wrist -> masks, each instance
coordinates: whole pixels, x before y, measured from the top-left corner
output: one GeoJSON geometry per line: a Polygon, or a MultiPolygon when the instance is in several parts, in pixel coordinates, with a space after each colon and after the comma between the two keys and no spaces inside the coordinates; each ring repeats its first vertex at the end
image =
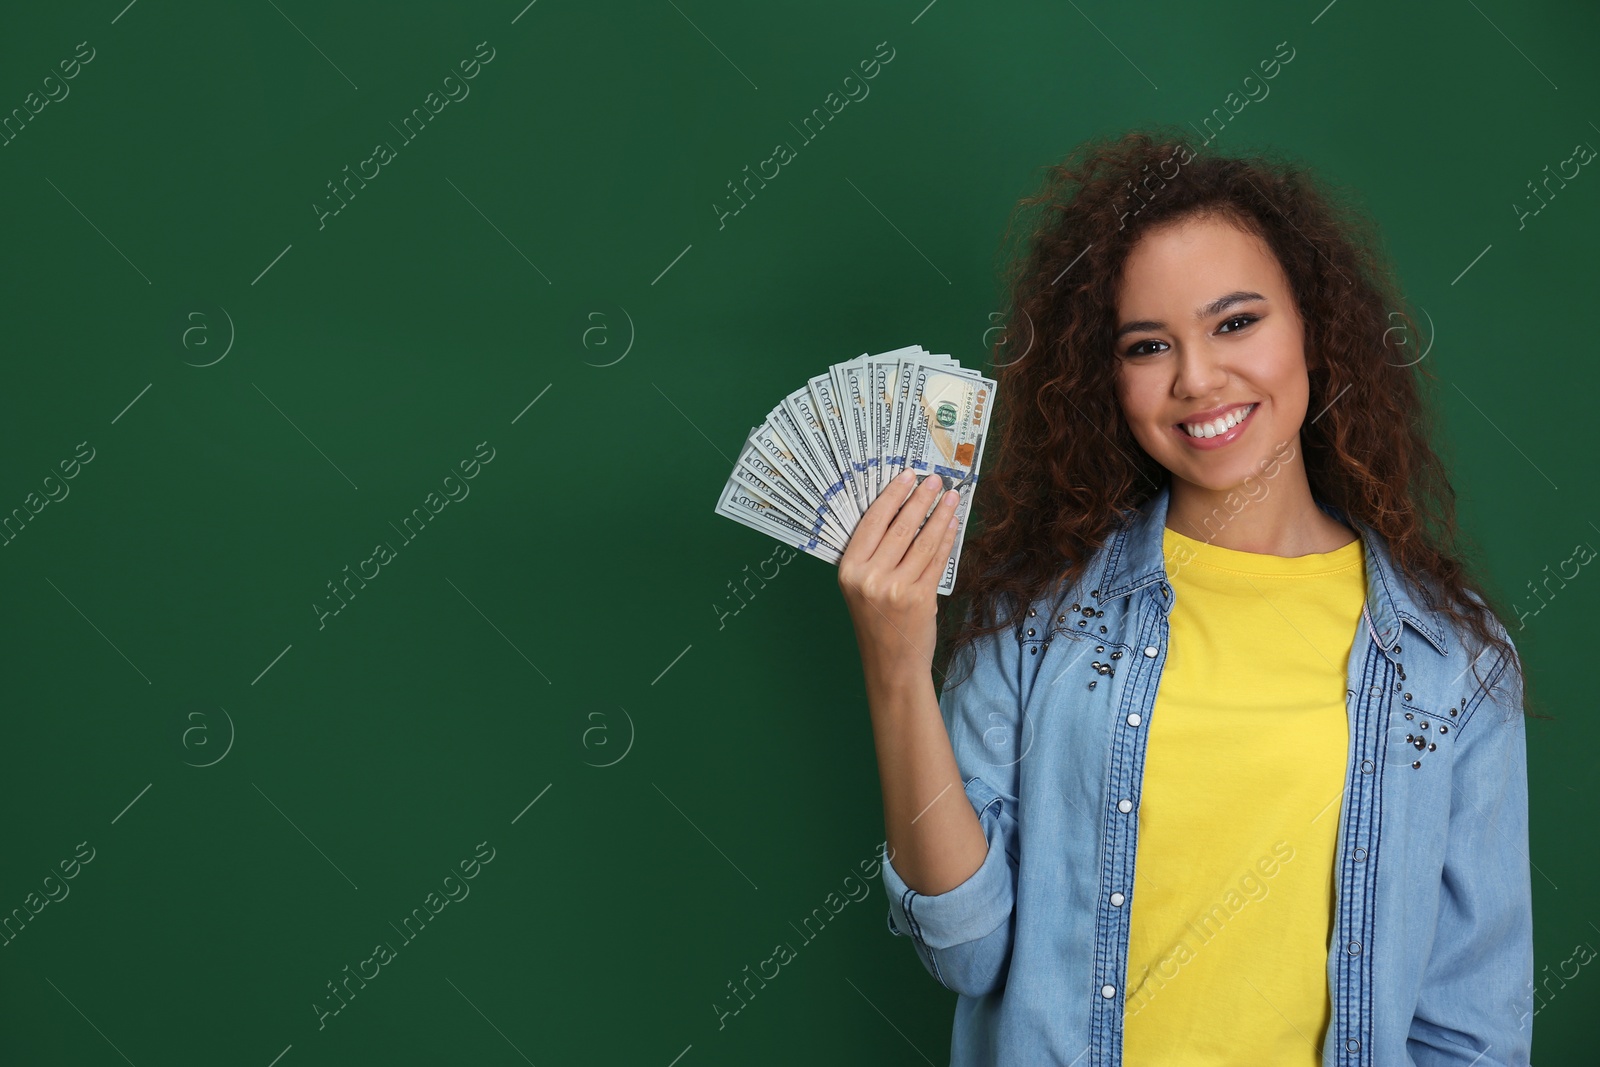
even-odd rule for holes
{"type": "Polygon", "coordinates": [[[878,663],[864,663],[866,690],[870,707],[875,714],[897,708],[917,705],[926,697],[936,698],[930,664],[918,660],[912,656],[905,656],[878,663]]]}

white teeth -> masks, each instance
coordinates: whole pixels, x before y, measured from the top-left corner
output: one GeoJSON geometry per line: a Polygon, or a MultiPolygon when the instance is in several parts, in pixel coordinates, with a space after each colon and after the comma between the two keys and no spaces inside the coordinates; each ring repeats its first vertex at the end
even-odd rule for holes
{"type": "Polygon", "coordinates": [[[1186,432],[1192,437],[1211,438],[1224,433],[1246,417],[1256,405],[1252,403],[1209,422],[1196,424],[1181,424],[1186,432]]]}

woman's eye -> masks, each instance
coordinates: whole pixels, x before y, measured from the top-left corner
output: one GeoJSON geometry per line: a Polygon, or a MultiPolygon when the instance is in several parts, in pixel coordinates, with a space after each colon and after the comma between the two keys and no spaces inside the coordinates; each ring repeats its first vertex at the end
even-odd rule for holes
{"type": "MultiPolygon", "coordinates": [[[[1257,320],[1255,316],[1247,315],[1233,316],[1222,325],[1227,326],[1236,323],[1242,323],[1247,326],[1257,320]]],[[[1226,331],[1229,332],[1237,332],[1235,331],[1226,331]]]]}
{"type": "Polygon", "coordinates": [[[1154,354],[1154,352],[1140,350],[1146,345],[1152,345],[1161,344],[1161,342],[1150,340],[1136,343],[1125,352],[1125,356],[1133,357],[1154,354]]]}

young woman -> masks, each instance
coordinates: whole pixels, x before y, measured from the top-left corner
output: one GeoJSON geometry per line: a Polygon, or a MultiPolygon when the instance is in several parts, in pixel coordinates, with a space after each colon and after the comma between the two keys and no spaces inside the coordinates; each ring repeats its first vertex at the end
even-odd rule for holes
{"type": "Polygon", "coordinates": [[[1193,155],[1182,142],[1140,134],[1088,144],[1050,172],[1012,269],[1010,338],[997,346],[996,442],[974,498],[982,532],[967,541],[952,610],[940,620],[935,589],[952,544],[954,495],[935,478],[894,482],[866,512],[839,564],[839,582],[858,637],[881,777],[888,848],[882,866],[892,932],[910,937],[927,972],[957,994],[952,1064],[1527,1066],[1531,1048],[1532,954],[1523,678],[1517,650],[1457,550],[1452,489],[1434,449],[1419,386],[1426,366],[1371,227],[1293,163],[1193,155]],[[953,673],[936,696],[933,664],[943,621],[953,673]]]}

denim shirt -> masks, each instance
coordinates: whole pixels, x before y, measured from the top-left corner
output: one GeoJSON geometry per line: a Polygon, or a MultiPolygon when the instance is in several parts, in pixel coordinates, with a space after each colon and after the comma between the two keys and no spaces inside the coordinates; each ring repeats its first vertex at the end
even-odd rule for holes
{"type": "MultiPolygon", "coordinates": [[[[886,855],[882,864],[890,932],[908,936],[929,975],[956,994],[951,1065],[1120,1067],[1140,798],[1148,728],[1167,652],[1173,593],[1161,547],[1170,489],[1164,488],[1124,520],[1092,559],[1079,584],[1036,601],[1013,627],[969,645],[943,694],[939,706],[965,787],[989,844],[984,864],[961,885],[934,896],[910,890],[886,855]]],[[[1332,933],[1326,963],[1332,1015],[1320,1051],[1322,1067],[1485,1067],[1529,1064],[1533,1005],[1532,917],[1522,690],[1516,665],[1468,643],[1471,634],[1428,608],[1370,527],[1319,501],[1318,507],[1356,530],[1364,545],[1366,597],[1347,663],[1348,758],[1338,805],[1332,933]]],[[[1294,737],[1284,737],[1285,758],[1294,758],[1294,737]]]]}

